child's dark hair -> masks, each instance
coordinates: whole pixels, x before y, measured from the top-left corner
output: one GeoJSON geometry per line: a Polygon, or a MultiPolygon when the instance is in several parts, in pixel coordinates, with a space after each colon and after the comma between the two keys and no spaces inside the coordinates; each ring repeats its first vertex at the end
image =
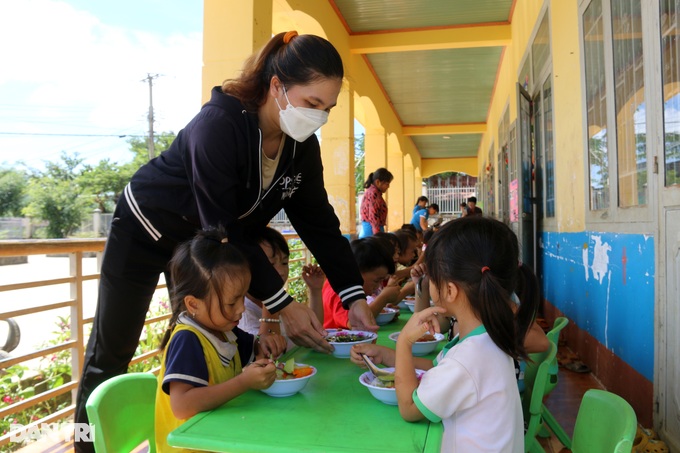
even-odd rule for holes
{"type": "Polygon", "coordinates": [[[295,85],[305,85],[325,78],[342,80],[344,73],[342,59],[333,45],[327,40],[318,36],[309,34],[297,35],[295,31],[280,33],[271,38],[267,44],[257,53],[252,55],[244,64],[241,74],[235,79],[228,79],[223,83],[222,91],[238,98],[250,111],[254,111],[264,104],[270,85],[271,78],[276,75],[288,90],[295,85]]]}
{"type": "Polygon", "coordinates": [[[351,247],[360,272],[368,272],[381,267],[385,267],[388,273],[392,275],[395,271],[395,267],[392,254],[387,246],[384,238],[377,238],[372,236],[367,238],[356,239],[351,242],[351,247]]]}
{"type": "Polygon", "coordinates": [[[367,189],[377,180],[385,182],[391,182],[393,179],[393,175],[390,171],[383,167],[376,170],[368,175],[366,182],[364,184],[364,188],[367,189]]]}
{"type": "Polygon", "coordinates": [[[409,242],[412,241],[417,242],[417,236],[414,230],[408,229],[401,229],[393,232],[393,233],[397,239],[399,245],[400,253],[401,255],[406,251],[409,246],[409,242]]]}
{"type": "Polygon", "coordinates": [[[389,243],[389,251],[391,256],[394,256],[395,252],[399,249],[399,242],[397,238],[393,233],[387,232],[379,232],[370,237],[379,238],[389,243]]]}
{"type": "Polygon", "coordinates": [[[446,223],[431,239],[426,250],[425,261],[430,279],[441,289],[448,282],[453,282],[465,293],[473,311],[481,320],[491,338],[500,349],[515,359],[528,359],[523,344],[528,327],[533,321],[537,309],[538,291],[530,298],[525,294],[516,316],[512,309],[514,303],[511,299],[511,293],[517,289],[519,277],[535,281],[528,286],[536,284],[533,272],[526,273],[519,270],[519,249],[516,235],[508,226],[496,220],[485,217],[474,216],[462,218],[446,223]]]}
{"type": "Polygon", "coordinates": [[[432,228],[429,228],[423,232],[423,242],[424,244],[428,244],[435,232],[436,231],[432,228]]]}
{"type": "Polygon", "coordinates": [[[185,298],[190,295],[203,300],[209,300],[210,294],[215,294],[222,308],[222,286],[225,281],[231,281],[235,278],[244,278],[244,274],[250,275],[249,263],[242,253],[233,245],[229,243],[225,230],[219,229],[200,230],[194,238],[181,244],[177,247],[169,264],[171,279],[171,286],[170,290],[172,313],[169,323],[169,327],[161,343],[161,350],[165,347],[180,314],[186,310],[184,302],[185,298]]]}
{"type": "Polygon", "coordinates": [[[426,203],[428,203],[429,200],[428,199],[426,196],[421,196],[417,198],[416,204],[417,204],[424,201],[426,203]]]}
{"type": "Polygon", "coordinates": [[[286,256],[290,256],[290,252],[288,244],[286,240],[282,234],[277,230],[270,227],[266,227],[258,232],[257,236],[257,240],[258,244],[264,243],[269,245],[273,250],[275,254],[277,250],[281,252],[286,256]]]}

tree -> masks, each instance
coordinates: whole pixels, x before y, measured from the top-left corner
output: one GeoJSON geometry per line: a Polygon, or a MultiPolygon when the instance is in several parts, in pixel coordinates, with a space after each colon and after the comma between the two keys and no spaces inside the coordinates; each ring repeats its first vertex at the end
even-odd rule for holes
{"type": "Polygon", "coordinates": [[[91,196],[93,202],[102,213],[107,213],[112,212],[123,190],[134,172],[132,165],[127,164],[122,166],[111,162],[108,158],[100,161],[96,166],[86,165],[78,178],[83,190],[83,192],[91,196]]]}
{"type": "MultiPolygon", "coordinates": [[[[133,161],[129,164],[133,173],[140,167],[149,161],[148,154],[147,138],[131,138],[128,142],[130,146],[130,150],[134,155],[133,161]]],[[[154,136],[154,148],[157,155],[166,150],[167,150],[176,137],[175,132],[169,131],[171,132],[163,132],[154,136]]]]}
{"type": "Polygon", "coordinates": [[[355,177],[355,193],[361,193],[364,189],[363,185],[365,181],[364,174],[365,176],[365,134],[355,137],[355,151],[354,155],[355,177]]]}
{"type": "Polygon", "coordinates": [[[46,231],[48,238],[63,238],[68,236],[74,229],[80,225],[91,203],[89,197],[83,196],[83,189],[78,180],[81,171],[80,167],[83,161],[77,154],[70,156],[62,152],[60,162],[47,162],[45,171],[34,170],[29,180],[28,186],[29,202],[22,212],[26,215],[49,222],[46,231]]]}
{"type": "Polygon", "coordinates": [[[11,217],[17,217],[21,215],[21,212],[26,203],[26,197],[27,177],[24,172],[9,168],[0,168],[0,217],[6,216],[11,217]]]}

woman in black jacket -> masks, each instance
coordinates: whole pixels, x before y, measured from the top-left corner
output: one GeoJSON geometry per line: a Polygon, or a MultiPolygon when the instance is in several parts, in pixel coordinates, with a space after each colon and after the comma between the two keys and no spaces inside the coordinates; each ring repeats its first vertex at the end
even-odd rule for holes
{"type": "MultiPolygon", "coordinates": [[[[192,238],[198,229],[222,226],[227,230],[229,242],[237,245],[250,261],[252,277],[249,293],[265,303],[263,318],[281,318],[289,337],[298,344],[327,352],[333,349],[324,339],[324,330],[309,307],[295,302],[284,290],[284,283],[253,238],[283,208],[295,229],[322,267],[334,290],[341,296],[353,327],[374,330],[377,326],[365,300],[361,277],[347,240],[341,235],[339,222],[329,202],[324,186],[320,147],[314,132],[325,123],[341,89],[343,70],[341,58],[330,42],[317,36],[289,32],[276,35],[262,50],[247,61],[239,77],[214,88],[210,100],[179,134],[168,150],[139,169],[126,188],[117,207],[103,258],[98,303],[79,388],[75,422],[86,422],[85,401],[93,389],[108,378],[125,372],[137,346],[147,310],[160,274],[164,272],[176,245],[192,238]]],[[[263,334],[279,326],[263,323],[263,334]]],[[[78,442],[78,451],[86,451],[87,445],[78,442]]]]}

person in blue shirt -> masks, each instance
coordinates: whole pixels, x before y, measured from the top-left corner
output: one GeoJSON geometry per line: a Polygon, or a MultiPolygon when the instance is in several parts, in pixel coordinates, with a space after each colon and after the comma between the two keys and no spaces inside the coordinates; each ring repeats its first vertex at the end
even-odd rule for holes
{"type": "Polygon", "coordinates": [[[416,211],[426,208],[429,201],[427,197],[425,196],[420,196],[417,200],[415,206],[414,206],[412,214],[416,214],[416,211]]]}
{"type": "Polygon", "coordinates": [[[424,232],[428,227],[428,220],[429,216],[439,214],[439,207],[436,203],[432,203],[426,208],[424,207],[414,212],[413,216],[410,223],[415,227],[417,231],[424,232]]]}

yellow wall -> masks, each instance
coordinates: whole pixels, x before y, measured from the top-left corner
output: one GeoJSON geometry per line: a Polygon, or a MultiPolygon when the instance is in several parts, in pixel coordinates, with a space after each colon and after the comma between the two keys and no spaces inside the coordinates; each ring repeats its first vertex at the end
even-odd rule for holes
{"type": "Polygon", "coordinates": [[[512,22],[512,43],[505,50],[487,122],[487,132],[483,137],[478,151],[477,174],[484,174],[483,165],[488,159],[488,150],[492,143],[494,147],[493,165],[497,162],[498,144],[498,127],[505,109],[509,108],[510,124],[517,120],[517,80],[521,65],[530,47],[532,34],[544,10],[549,13],[551,32],[554,145],[555,152],[556,228],[560,231],[582,231],[585,225],[584,192],[584,173],[583,128],[581,104],[580,55],[579,44],[577,2],[557,0],[550,1],[526,0],[517,3],[512,22]]]}

